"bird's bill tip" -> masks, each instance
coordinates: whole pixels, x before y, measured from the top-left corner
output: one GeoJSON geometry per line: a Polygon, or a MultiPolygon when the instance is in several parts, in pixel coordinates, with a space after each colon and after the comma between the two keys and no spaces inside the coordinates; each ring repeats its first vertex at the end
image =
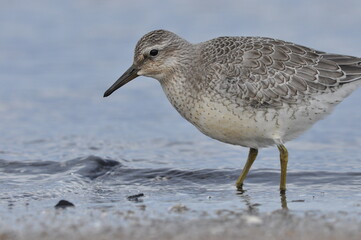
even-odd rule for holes
{"type": "Polygon", "coordinates": [[[113,91],[110,91],[108,90],[104,93],[103,97],[107,97],[111,95],[113,91]]]}
{"type": "Polygon", "coordinates": [[[114,84],[108,89],[105,92],[103,96],[103,97],[107,97],[110,95],[119,88],[121,87],[135,78],[139,76],[137,73],[138,71],[139,70],[132,65],[114,84]]]}

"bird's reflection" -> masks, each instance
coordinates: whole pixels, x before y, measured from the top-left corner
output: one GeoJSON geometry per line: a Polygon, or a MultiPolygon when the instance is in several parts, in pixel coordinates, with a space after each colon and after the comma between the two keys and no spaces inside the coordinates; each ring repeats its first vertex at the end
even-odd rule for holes
{"type": "Polygon", "coordinates": [[[282,193],[280,193],[281,209],[284,210],[288,211],[287,200],[286,193],[284,192],[282,193]]]}
{"type": "MultiPolygon", "coordinates": [[[[244,190],[240,189],[242,190],[237,190],[236,194],[240,197],[247,207],[247,209],[246,211],[250,214],[255,214],[259,212],[259,208],[258,207],[262,204],[257,203],[253,203],[250,195],[248,193],[247,195],[247,190],[244,190]]],[[[280,193],[280,210],[284,211],[288,211],[287,198],[286,194],[287,193],[284,192],[280,193]]]]}

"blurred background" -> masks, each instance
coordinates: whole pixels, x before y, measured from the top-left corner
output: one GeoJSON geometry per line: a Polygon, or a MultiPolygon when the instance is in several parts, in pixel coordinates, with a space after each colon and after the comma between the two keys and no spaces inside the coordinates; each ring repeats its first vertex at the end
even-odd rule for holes
{"type": "MultiPolygon", "coordinates": [[[[95,205],[100,198],[110,201],[104,193],[105,188],[114,194],[112,199],[118,199],[124,179],[108,179],[106,183],[99,181],[99,189],[83,178],[84,171],[79,174],[78,169],[87,166],[88,174],[102,172],[98,165],[87,165],[96,160],[70,162],[71,159],[86,158],[91,155],[115,160],[133,169],[146,168],[187,169],[191,171],[199,169],[233,169],[218,176],[223,185],[207,185],[232,191],[219,196],[228,196],[234,192],[233,183],[244,163],[248,150],[240,147],[227,145],[205,137],[194,127],[179,116],[167,100],[158,82],[154,79],[139,77],[107,98],[102,97],[104,92],[132,63],[134,46],[140,37],[151,30],[167,29],[194,43],[220,36],[263,36],[286,40],[327,52],[361,56],[361,4],[359,0],[305,0],[301,1],[283,0],[198,1],[192,0],[175,1],[67,0],[58,1],[38,0],[30,1],[0,0],[0,165],[1,201],[27,201],[25,199],[39,199],[64,197],[64,193],[77,194],[82,189],[97,200],[91,200],[85,195],[84,202],[90,201],[95,205]],[[70,167],[60,171],[66,164],[70,167]],[[57,162],[66,163],[58,167],[57,162]]],[[[317,175],[328,179],[312,181],[312,187],[324,193],[323,183],[336,182],[343,176],[347,179],[341,183],[353,182],[358,187],[361,182],[347,172],[360,172],[361,142],[360,131],[361,113],[360,109],[361,88],[339,105],[330,117],[320,122],[301,137],[287,144],[290,152],[290,183],[304,177],[298,184],[300,188],[290,187],[298,194],[305,185],[311,184],[312,177],[303,172],[297,176],[296,171],[325,171],[330,174],[317,175]]],[[[271,179],[276,209],[279,205],[277,189],[279,165],[277,149],[272,148],[261,151],[253,169],[274,169],[270,176],[261,171],[253,181],[253,188],[269,193],[269,187],[260,185],[271,179]]],[[[337,185],[333,193],[338,192],[339,208],[343,208],[345,195],[337,185]]],[[[327,195],[316,208],[331,208],[324,202],[330,199],[327,195]]],[[[260,196],[261,201],[270,202],[266,194],[260,196]]],[[[350,197],[360,199],[359,189],[350,197]]],[[[194,180],[185,180],[196,184],[204,176],[194,180]]],[[[145,174],[141,172],[133,178],[139,179],[145,174]]],[[[129,188],[138,189],[127,182],[129,188]]],[[[342,187],[350,195],[350,189],[342,187]]],[[[143,179],[146,185],[149,179],[143,179]]]]}
{"type": "MultiPolygon", "coordinates": [[[[225,35],[264,36],[282,39],[325,51],[352,55],[361,56],[361,3],[357,0],[338,1],[334,0],[317,1],[313,0],[295,1],[276,0],[208,1],[123,1],[107,0],[19,1],[1,0],[0,17],[0,124],[1,128],[0,149],[0,158],[32,159],[48,157],[56,160],[86,155],[115,142],[137,142],[168,138],[182,140],[193,138],[203,142],[212,141],[203,136],[192,126],[181,118],[167,101],[157,81],[141,77],[106,99],[101,98],[103,93],[132,62],[134,45],[142,35],[154,29],[168,29],[194,43],[225,35]],[[72,154],[72,149],[83,149],[72,154]]],[[[353,128],[358,127],[361,120],[359,106],[361,98],[359,89],[337,109],[334,115],[316,126],[310,135],[304,135],[303,139],[311,139],[315,142],[334,141],[332,133],[315,135],[318,131],[337,132],[339,124],[346,125],[352,120],[350,128],[343,128],[340,138],[353,133],[353,128]]],[[[102,154],[115,158],[117,153],[106,150],[102,154]]]]}

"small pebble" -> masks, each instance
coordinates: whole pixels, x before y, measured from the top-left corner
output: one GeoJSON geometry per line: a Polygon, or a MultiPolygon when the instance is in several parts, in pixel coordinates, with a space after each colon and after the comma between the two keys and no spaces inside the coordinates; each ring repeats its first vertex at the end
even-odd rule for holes
{"type": "Polygon", "coordinates": [[[134,195],[132,195],[127,197],[128,200],[131,201],[137,202],[142,201],[138,198],[146,196],[142,193],[134,195]]]}
{"type": "Polygon", "coordinates": [[[66,200],[60,200],[54,207],[57,209],[62,208],[60,209],[64,209],[70,207],[74,207],[76,206],[72,203],[66,200]]]}
{"type": "Polygon", "coordinates": [[[243,218],[249,226],[250,225],[258,225],[263,223],[263,221],[260,217],[252,215],[248,215],[250,216],[243,216],[243,218]]]}
{"type": "Polygon", "coordinates": [[[181,213],[183,213],[189,210],[190,209],[186,206],[182,204],[178,204],[176,205],[175,205],[170,208],[169,209],[170,212],[181,213]]]}

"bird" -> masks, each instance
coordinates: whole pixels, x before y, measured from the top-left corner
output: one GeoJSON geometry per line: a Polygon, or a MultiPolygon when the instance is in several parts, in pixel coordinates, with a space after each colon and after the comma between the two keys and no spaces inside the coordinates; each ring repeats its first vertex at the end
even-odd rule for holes
{"type": "Polygon", "coordinates": [[[104,93],[104,97],[111,95],[116,90],[139,76],[151,77],[158,80],[169,101],[180,115],[209,137],[225,143],[249,148],[248,158],[242,171],[236,182],[236,188],[241,191],[247,175],[261,148],[276,146],[279,150],[281,172],[279,189],[281,194],[286,192],[288,153],[285,143],[299,136],[318,121],[329,115],[338,103],[348,96],[361,85],[361,58],[352,56],[324,52],[290,42],[266,37],[238,36],[225,36],[194,44],[189,42],[171,31],[161,30],[153,30],[140,38],[135,47],[133,65],[104,93]]]}

